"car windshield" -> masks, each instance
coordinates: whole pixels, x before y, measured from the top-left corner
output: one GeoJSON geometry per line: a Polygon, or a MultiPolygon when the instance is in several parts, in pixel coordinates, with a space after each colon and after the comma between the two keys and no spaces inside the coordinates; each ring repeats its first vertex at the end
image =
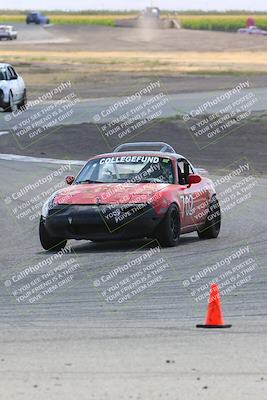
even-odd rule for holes
{"type": "Polygon", "coordinates": [[[172,163],[171,159],[162,157],[138,155],[129,155],[125,156],[121,156],[97,158],[89,161],[78,176],[75,182],[76,184],[91,183],[170,183],[174,183],[174,177],[172,163]]]}

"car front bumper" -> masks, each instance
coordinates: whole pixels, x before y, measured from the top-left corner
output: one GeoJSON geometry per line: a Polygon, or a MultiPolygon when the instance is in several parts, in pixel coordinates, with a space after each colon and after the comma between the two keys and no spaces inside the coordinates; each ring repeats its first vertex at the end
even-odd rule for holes
{"type": "Polygon", "coordinates": [[[67,205],[55,206],[44,220],[45,227],[49,234],[56,237],[67,239],[75,239],[80,240],[84,239],[91,240],[115,240],[141,238],[152,236],[156,228],[162,219],[162,216],[157,215],[153,207],[149,204],[128,204],[126,205],[67,205]]]}

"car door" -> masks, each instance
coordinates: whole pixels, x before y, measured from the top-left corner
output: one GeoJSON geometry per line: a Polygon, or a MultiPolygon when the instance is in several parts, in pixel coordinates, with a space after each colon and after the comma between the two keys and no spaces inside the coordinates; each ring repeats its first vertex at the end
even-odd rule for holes
{"type": "Polygon", "coordinates": [[[182,187],[182,190],[180,196],[183,206],[182,215],[184,219],[184,226],[190,226],[197,225],[203,223],[206,217],[207,199],[207,192],[204,185],[203,181],[193,184],[190,186],[188,182],[189,175],[195,173],[195,172],[191,164],[185,159],[181,159],[177,161],[178,172],[178,176],[179,182],[182,187]]]}
{"type": "Polygon", "coordinates": [[[18,76],[14,69],[10,66],[7,69],[9,76],[10,88],[12,91],[13,96],[13,100],[14,102],[18,102],[20,98],[20,91],[18,79],[18,76]]]}
{"type": "Polygon", "coordinates": [[[16,72],[13,67],[13,69],[14,71],[17,76],[18,93],[19,102],[20,101],[21,101],[25,94],[25,84],[23,78],[18,74],[16,72]]]}

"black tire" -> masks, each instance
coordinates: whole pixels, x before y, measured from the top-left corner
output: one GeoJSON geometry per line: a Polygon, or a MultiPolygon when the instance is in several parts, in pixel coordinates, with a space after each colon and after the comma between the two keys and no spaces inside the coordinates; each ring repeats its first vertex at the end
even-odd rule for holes
{"type": "Polygon", "coordinates": [[[9,94],[9,102],[4,109],[4,112],[12,112],[13,110],[14,105],[13,102],[13,96],[11,92],[9,94]]]}
{"type": "Polygon", "coordinates": [[[67,240],[65,239],[54,237],[50,235],[49,234],[46,229],[42,218],[40,219],[39,230],[39,236],[42,247],[46,250],[51,251],[58,251],[62,249],[66,246],[67,240]]]}
{"type": "Polygon", "coordinates": [[[158,228],[157,232],[156,237],[159,241],[160,244],[164,247],[173,247],[177,245],[179,241],[180,233],[180,219],[179,212],[178,208],[176,204],[171,204],[163,220],[158,228]]]}
{"type": "Polygon", "coordinates": [[[24,90],[23,97],[22,101],[18,104],[18,109],[20,110],[24,108],[27,103],[27,93],[25,88],[24,90]]]}
{"type": "Polygon", "coordinates": [[[219,202],[216,197],[217,196],[213,196],[210,203],[209,207],[209,211],[206,220],[204,227],[199,231],[198,230],[198,235],[200,239],[208,239],[217,238],[219,234],[221,225],[221,212],[219,202]]]}

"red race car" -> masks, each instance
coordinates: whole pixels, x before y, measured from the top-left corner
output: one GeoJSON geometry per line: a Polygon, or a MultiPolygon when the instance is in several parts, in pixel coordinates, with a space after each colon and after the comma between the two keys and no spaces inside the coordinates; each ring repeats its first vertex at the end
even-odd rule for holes
{"type": "Polygon", "coordinates": [[[212,181],[206,177],[200,175],[188,160],[178,153],[168,144],[161,142],[144,142],[123,144],[116,148],[113,153],[103,154],[91,158],[82,169],[76,178],[72,176],[67,176],[66,181],[70,186],[54,193],[44,204],[40,221],[39,231],[41,244],[45,250],[64,248],[68,239],[99,241],[116,240],[124,240],[140,238],[157,238],[160,244],[164,246],[174,246],[178,244],[180,234],[196,231],[200,238],[215,238],[219,235],[221,220],[221,212],[212,181]],[[132,150],[141,147],[142,151],[132,150]],[[159,147],[158,151],[150,149],[159,147]]]}

